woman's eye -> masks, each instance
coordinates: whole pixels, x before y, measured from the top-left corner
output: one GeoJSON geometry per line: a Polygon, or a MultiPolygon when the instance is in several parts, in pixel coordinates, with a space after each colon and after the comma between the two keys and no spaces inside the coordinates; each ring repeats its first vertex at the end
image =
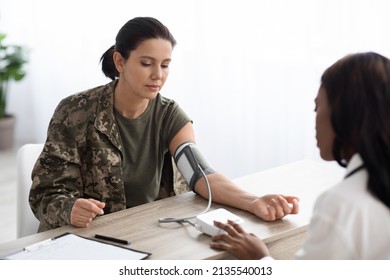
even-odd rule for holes
{"type": "Polygon", "coordinates": [[[151,66],[151,63],[141,62],[141,65],[146,67],[151,66]]]}
{"type": "Polygon", "coordinates": [[[163,67],[164,69],[169,67],[169,65],[161,65],[162,69],[163,67]]]}

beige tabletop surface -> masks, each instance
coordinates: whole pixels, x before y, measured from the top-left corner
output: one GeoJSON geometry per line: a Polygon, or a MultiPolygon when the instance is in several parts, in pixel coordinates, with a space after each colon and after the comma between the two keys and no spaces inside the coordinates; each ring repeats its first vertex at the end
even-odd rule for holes
{"type": "MultiPolygon", "coordinates": [[[[209,248],[210,237],[200,232],[190,224],[169,223],[163,224],[158,222],[158,218],[171,217],[184,217],[196,215],[204,210],[208,201],[191,192],[135,207],[96,218],[88,228],[76,228],[72,226],[68,226],[40,233],[0,244],[0,258],[27,246],[46,239],[55,237],[66,232],[70,232],[87,237],[93,237],[96,233],[115,237],[131,241],[131,245],[122,245],[130,248],[151,253],[148,259],[182,260],[191,259],[227,259],[232,258],[229,254],[209,248]]],[[[210,209],[224,208],[241,217],[244,221],[243,226],[246,230],[254,233],[263,239],[269,247],[274,258],[279,259],[291,259],[294,253],[302,244],[316,198],[324,191],[341,181],[345,171],[335,163],[306,159],[238,178],[233,180],[239,185],[250,192],[260,196],[271,193],[294,195],[300,197],[300,213],[296,215],[290,215],[276,222],[265,222],[252,214],[244,211],[213,203],[210,209]]]]}

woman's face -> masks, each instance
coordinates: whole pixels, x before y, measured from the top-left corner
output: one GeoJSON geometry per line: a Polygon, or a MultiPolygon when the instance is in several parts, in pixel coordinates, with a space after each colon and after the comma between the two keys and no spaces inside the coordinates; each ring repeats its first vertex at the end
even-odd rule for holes
{"type": "Polygon", "coordinates": [[[171,60],[172,46],[169,41],[162,39],[149,39],[142,42],[135,50],[131,51],[129,57],[125,62],[118,52],[117,55],[117,59],[114,58],[118,70],[120,74],[120,81],[127,91],[133,98],[136,97],[143,99],[152,99],[156,96],[163,86],[169,74],[169,65],[171,60]]]}
{"type": "Polygon", "coordinates": [[[316,133],[317,145],[320,150],[320,154],[322,159],[327,160],[334,160],[332,151],[333,143],[335,138],[335,134],[333,128],[331,124],[331,114],[325,89],[320,86],[317,96],[315,100],[316,124],[316,133]]]}

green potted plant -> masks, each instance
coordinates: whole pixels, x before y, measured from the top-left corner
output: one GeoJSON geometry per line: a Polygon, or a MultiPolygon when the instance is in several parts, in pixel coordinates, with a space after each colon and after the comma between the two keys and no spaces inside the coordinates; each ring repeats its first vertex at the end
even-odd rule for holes
{"type": "Polygon", "coordinates": [[[13,136],[14,132],[15,118],[13,115],[7,114],[6,110],[9,81],[20,81],[25,77],[26,73],[23,68],[23,67],[27,61],[25,48],[23,46],[15,45],[8,45],[3,42],[7,34],[0,34],[0,150],[9,149],[13,144],[13,136]]]}

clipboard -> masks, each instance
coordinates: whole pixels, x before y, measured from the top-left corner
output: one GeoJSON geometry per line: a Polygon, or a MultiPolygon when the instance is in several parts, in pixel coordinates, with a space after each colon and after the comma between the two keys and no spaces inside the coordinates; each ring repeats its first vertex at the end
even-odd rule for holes
{"type": "Polygon", "coordinates": [[[94,239],[81,236],[71,233],[64,233],[62,235],[36,243],[26,247],[21,251],[6,256],[2,259],[13,260],[140,260],[145,259],[152,254],[150,253],[144,252],[94,239]]]}

